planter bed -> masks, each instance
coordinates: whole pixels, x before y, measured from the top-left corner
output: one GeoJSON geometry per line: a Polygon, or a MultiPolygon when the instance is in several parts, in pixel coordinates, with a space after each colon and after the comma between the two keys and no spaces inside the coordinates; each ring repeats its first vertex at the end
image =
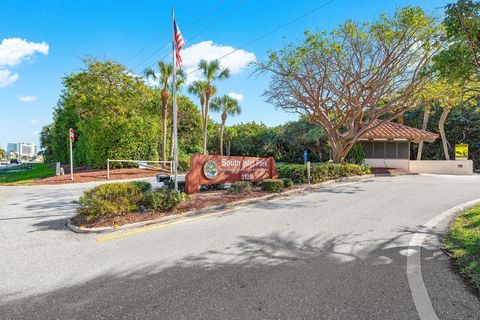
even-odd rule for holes
{"type": "MultiPolygon", "coordinates": [[[[104,217],[88,221],[84,217],[76,215],[69,220],[72,225],[84,228],[116,227],[128,224],[153,220],[169,216],[179,215],[186,212],[202,209],[218,205],[226,204],[238,201],[257,198],[272,194],[273,193],[263,191],[259,188],[250,193],[233,194],[223,190],[221,191],[208,191],[192,195],[190,200],[180,203],[175,210],[163,212],[134,212],[123,215],[104,217]]],[[[287,191],[289,190],[300,189],[305,186],[297,185],[283,190],[287,191]]]]}

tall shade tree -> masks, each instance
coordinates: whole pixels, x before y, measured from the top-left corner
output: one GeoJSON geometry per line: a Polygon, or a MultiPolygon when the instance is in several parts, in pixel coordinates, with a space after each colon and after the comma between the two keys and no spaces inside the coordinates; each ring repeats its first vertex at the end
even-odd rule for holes
{"type": "Polygon", "coordinates": [[[210,105],[211,98],[215,95],[216,91],[214,84],[217,81],[226,79],[230,77],[230,70],[221,66],[219,60],[205,61],[207,60],[202,59],[199,63],[198,67],[202,75],[203,79],[205,83],[205,93],[204,95],[205,99],[205,103],[203,123],[203,153],[207,155],[207,138],[208,116],[210,105]]]}
{"type": "MultiPolygon", "coordinates": [[[[448,141],[445,132],[445,123],[448,116],[452,109],[455,108],[468,106],[472,107],[477,106],[478,91],[480,90],[480,83],[477,78],[469,81],[461,80],[454,81],[448,80],[443,80],[433,81],[427,84],[424,88],[422,95],[426,101],[438,104],[442,109],[438,124],[438,129],[441,137],[445,160],[450,160],[448,141]]],[[[421,159],[421,153],[422,151],[419,145],[419,154],[417,155],[417,159],[421,159]]],[[[426,128],[425,115],[424,114],[424,123],[421,129],[426,128]]],[[[428,104],[425,108],[429,108],[428,104]]],[[[426,119],[428,122],[428,117],[426,119]]]]}
{"type": "Polygon", "coordinates": [[[446,48],[434,58],[440,67],[439,69],[444,77],[469,78],[473,76],[480,76],[480,1],[464,0],[460,0],[446,6],[445,17],[443,22],[446,32],[446,48]]]}
{"type": "Polygon", "coordinates": [[[217,97],[212,100],[211,107],[212,111],[221,113],[221,119],[220,142],[220,155],[224,154],[223,150],[224,150],[223,140],[226,121],[228,116],[233,116],[237,115],[241,113],[241,108],[237,100],[228,96],[229,95],[224,95],[221,97],[217,97]]]}
{"type": "Polygon", "coordinates": [[[6,151],[2,148],[0,146],[0,158],[5,158],[6,156],[6,151]]]}
{"type": "MultiPolygon", "coordinates": [[[[166,161],[167,157],[167,122],[170,98],[171,98],[172,82],[173,69],[172,64],[169,64],[162,61],[157,62],[158,72],[150,68],[145,69],[144,74],[147,79],[151,79],[154,81],[158,81],[159,88],[161,93],[161,106],[162,136],[162,161],[166,161]]],[[[177,89],[179,89],[183,82],[184,75],[183,71],[180,69],[176,71],[177,73],[177,89]]]]}
{"type": "Polygon", "coordinates": [[[295,112],[305,116],[309,121],[319,124],[324,130],[332,149],[333,162],[342,162],[349,151],[361,136],[385,122],[396,118],[407,110],[418,107],[418,95],[427,80],[423,71],[429,63],[433,54],[438,50],[437,37],[437,24],[419,8],[408,7],[396,11],[393,17],[382,16],[376,21],[369,23],[356,23],[349,20],[330,33],[321,32],[315,34],[305,31],[305,40],[297,45],[288,45],[284,49],[271,52],[267,61],[257,63],[257,73],[272,73],[270,85],[265,94],[267,101],[289,112],[295,112]]]}

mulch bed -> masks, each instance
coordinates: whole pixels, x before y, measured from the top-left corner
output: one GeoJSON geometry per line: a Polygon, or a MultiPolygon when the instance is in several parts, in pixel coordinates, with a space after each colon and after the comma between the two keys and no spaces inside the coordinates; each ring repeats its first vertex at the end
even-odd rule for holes
{"type": "MultiPolygon", "coordinates": [[[[179,214],[189,211],[196,210],[216,205],[229,203],[237,201],[261,197],[272,193],[260,190],[256,190],[250,193],[232,194],[224,190],[219,191],[207,191],[191,195],[191,200],[183,202],[172,212],[135,212],[120,216],[104,217],[90,221],[86,221],[84,217],[76,216],[70,219],[71,223],[77,226],[82,226],[88,228],[94,228],[110,226],[119,226],[132,223],[146,221],[168,216],[179,214]]],[[[287,189],[298,188],[298,186],[287,189]]]]}
{"type": "Polygon", "coordinates": [[[397,168],[372,168],[371,170],[372,174],[379,175],[395,175],[407,173],[405,170],[397,168]]]}
{"type": "MultiPolygon", "coordinates": [[[[107,181],[107,170],[94,170],[83,167],[74,169],[74,181],[71,180],[69,172],[67,172],[62,176],[54,176],[34,181],[33,184],[38,185],[47,185],[58,184],[77,183],[99,181],[107,181]]],[[[118,180],[142,178],[149,177],[153,177],[160,173],[165,172],[161,170],[149,168],[142,169],[136,168],[124,168],[120,169],[114,169],[110,170],[110,180],[118,180]]]]}

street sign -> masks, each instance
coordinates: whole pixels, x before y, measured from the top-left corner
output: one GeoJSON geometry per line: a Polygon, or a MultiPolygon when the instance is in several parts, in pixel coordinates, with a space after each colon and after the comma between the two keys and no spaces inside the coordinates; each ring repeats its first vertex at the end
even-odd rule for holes
{"type": "Polygon", "coordinates": [[[69,136],[70,142],[74,142],[75,138],[74,136],[74,132],[73,128],[70,128],[69,131],[69,136]]]}
{"type": "Polygon", "coordinates": [[[73,169],[73,149],[72,144],[74,141],[74,132],[73,128],[70,128],[69,131],[69,136],[70,162],[70,173],[72,182],[74,180],[73,169]]]}
{"type": "Polygon", "coordinates": [[[458,160],[467,160],[468,158],[468,144],[456,144],[455,147],[455,159],[458,160]]]}

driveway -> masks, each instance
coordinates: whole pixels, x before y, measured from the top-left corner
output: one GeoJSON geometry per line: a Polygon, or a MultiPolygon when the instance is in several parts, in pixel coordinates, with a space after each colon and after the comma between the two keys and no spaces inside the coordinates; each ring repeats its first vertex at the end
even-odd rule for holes
{"type": "MultiPolygon", "coordinates": [[[[414,233],[425,223],[450,208],[480,197],[480,176],[419,176],[379,177],[357,182],[340,184],[301,196],[287,198],[239,209],[220,215],[212,215],[162,227],[146,228],[136,232],[120,233],[114,238],[105,235],[82,235],[73,233],[64,228],[65,219],[74,214],[74,204],[70,201],[77,199],[86,185],[18,187],[0,187],[0,314],[2,319],[151,319],[419,319],[418,315],[407,276],[407,257],[413,253],[409,243],[414,233]]],[[[422,278],[434,310],[433,319],[479,319],[480,299],[454,271],[450,262],[438,247],[438,239],[446,229],[448,221],[442,221],[437,228],[428,231],[421,254],[422,278]]]]}

